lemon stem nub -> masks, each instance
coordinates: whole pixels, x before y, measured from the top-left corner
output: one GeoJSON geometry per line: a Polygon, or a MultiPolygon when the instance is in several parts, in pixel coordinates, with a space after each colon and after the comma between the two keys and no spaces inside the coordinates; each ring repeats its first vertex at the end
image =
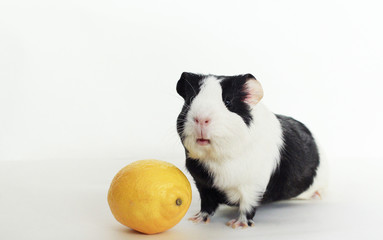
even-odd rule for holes
{"type": "Polygon", "coordinates": [[[176,201],[176,205],[180,206],[182,203],[182,201],[179,197],[176,201]]]}

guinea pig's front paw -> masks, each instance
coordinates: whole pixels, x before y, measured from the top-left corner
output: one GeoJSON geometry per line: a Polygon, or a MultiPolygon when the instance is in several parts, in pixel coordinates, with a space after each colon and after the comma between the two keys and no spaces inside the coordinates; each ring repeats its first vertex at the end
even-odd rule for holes
{"type": "Polygon", "coordinates": [[[200,212],[198,213],[194,216],[188,219],[189,220],[195,223],[203,222],[205,223],[209,223],[210,221],[210,219],[211,215],[206,212],[200,212]]]}
{"type": "Polygon", "coordinates": [[[240,217],[237,219],[233,219],[227,222],[226,225],[233,228],[234,229],[239,227],[246,228],[249,226],[252,227],[254,226],[254,221],[252,220],[243,219],[240,217]]]}

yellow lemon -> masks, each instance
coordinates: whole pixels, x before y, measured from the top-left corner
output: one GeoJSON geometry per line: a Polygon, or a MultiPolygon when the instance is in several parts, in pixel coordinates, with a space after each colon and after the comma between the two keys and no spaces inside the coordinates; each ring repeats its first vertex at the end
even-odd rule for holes
{"type": "Polygon", "coordinates": [[[172,164],[164,161],[156,160],[141,160],[129,164],[118,172],[112,181],[108,194],[108,202],[113,215],[120,223],[137,231],[148,234],[153,234],[165,231],[176,225],[185,215],[190,205],[192,195],[190,183],[182,171],[172,164]]]}

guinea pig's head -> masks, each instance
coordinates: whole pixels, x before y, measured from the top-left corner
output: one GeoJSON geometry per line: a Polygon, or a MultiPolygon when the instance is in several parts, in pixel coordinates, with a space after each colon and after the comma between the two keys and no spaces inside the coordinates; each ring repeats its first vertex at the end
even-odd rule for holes
{"type": "Polygon", "coordinates": [[[177,91],[179,95],[183,97],[185,101],[182,110],[177,119],[177,130],[183,144],[187,151],[189,157],[202,160],[211,160],[220,159],[234,155],[241,150],[241,146],[245,146],[249,141],[253,117],[252,110],[263,97],[263,91],[259,82],[250,74],[231,76],[202,75],[184,72],[177,84],[177,91]]]}

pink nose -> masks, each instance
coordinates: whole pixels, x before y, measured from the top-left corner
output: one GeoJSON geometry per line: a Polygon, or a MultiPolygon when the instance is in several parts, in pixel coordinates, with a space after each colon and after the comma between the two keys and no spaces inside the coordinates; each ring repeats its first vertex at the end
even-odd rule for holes
{"type": "Polygon", "coordinates": [[[206,126],[210,124],[211,120],[208,118],[201,118],[195,117],[194,119],[195,123],[200,125],[202,126],[206,126]]]}

